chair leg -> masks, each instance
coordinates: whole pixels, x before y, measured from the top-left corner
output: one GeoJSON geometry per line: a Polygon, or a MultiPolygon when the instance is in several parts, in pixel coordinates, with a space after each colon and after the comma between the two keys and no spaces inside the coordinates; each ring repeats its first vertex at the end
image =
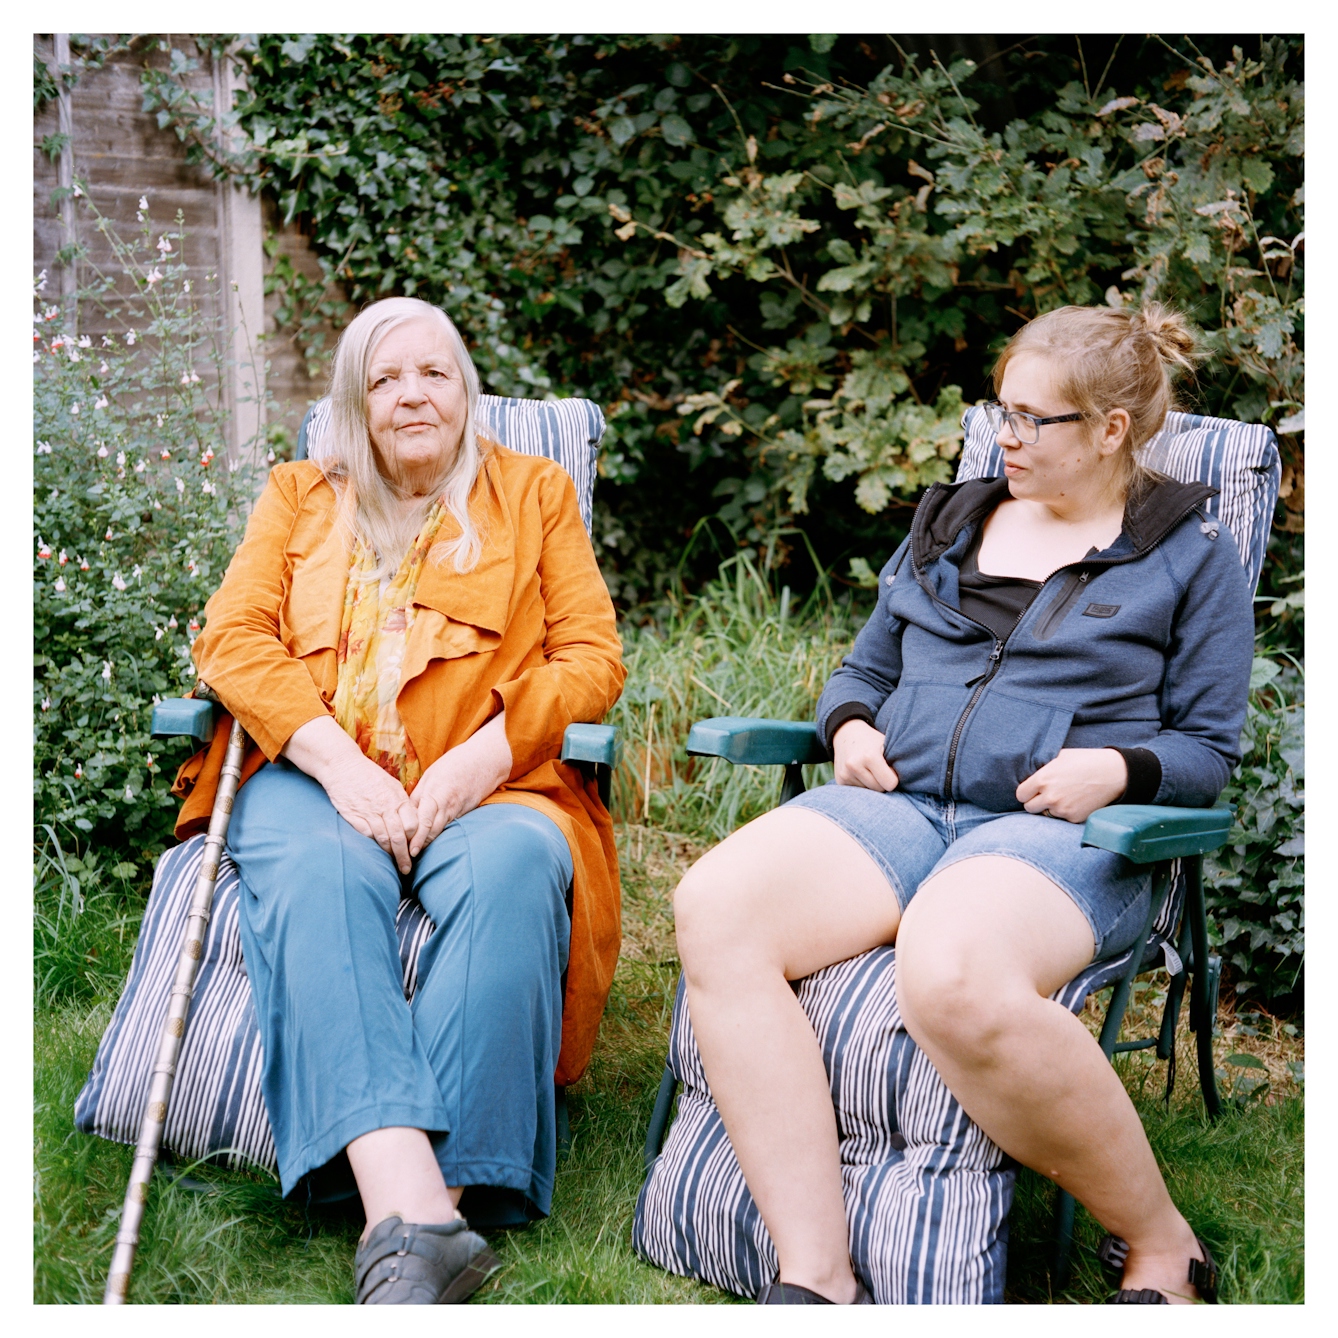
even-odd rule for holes
{"type": "Polygon", "coordinates": [[[797,763],[785,765],[781,791],[778,803],[782,805],[806,791],[803,778],[801,765],[797,763]]]}
{"type": "Polygon", "coordinates": [[[1170,878],[1169,864],[1156,865],[1147,915],[1126,973],[1115,986],[1100,1037],[1100,1047],[1108,1059],[1113,1056],[1123,1018],[1131,993],[1134,979],[1142,969],[1142,952],[1163,899],[1168,890],[1170,878]]]}
{"type": "MultiPolygon", "coordinates": [[[[1117,982],[1103,1023],[1099,1044],[1108,1060],[1113,1056],[1134,980],[1142,968],[1142,950],[1170,884],[1170,870],[1168,864],[1159,864],[1156,870],[1147,914],[1137,943],[1139,948],[1133,955],[1125,975],[1117,982]]],[[[1057,1291],[1067,1287],[1071,1271],[1071,1260],[1076,1204],[1072,1196],[1057,1188],[1052,1272],[1053,1284],[1057,1291]]]]}
{"type": "Polygon", "coordinates": [[[1071,1276],[1072,1248],[1076,1207],[1076,1202],[1072,1195],[1061,1189],[1057,1189],[1052,1266],[1052,1284],[1055,1291],[1061,1291],[1067,1288],[1071,1276]]]}
{"type": "Polygon", "coordinates": [[[661,1079],[645,1142],[645,1166],[648,1171],[660,1152],[669,1122],[678,1081],[667,1063],[661,1079]]]}
{"type": "Polygon", "coordinates": [[[1211,1119],[1217,1118],[1222,1108],[1216,1085],[1213,1052],[1213,1036],[1216,1018],[1221,959],[1209,952],[1201,856],[1187,862],[1186,915],[1189,921],[1193,947],[1194,969],[1190,985],[1191,999],[1190,1022],[1196,1033],[1199,1078],[1207,1112],[1211,1119]]]}

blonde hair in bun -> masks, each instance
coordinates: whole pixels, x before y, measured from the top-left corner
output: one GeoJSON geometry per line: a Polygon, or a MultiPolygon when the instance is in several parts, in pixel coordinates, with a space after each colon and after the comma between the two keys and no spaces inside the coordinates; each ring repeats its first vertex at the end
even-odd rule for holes
{"type": "Polygon", "coordinates": [[[1193,372],[1202,355],[1198,335],[1180,313],[1157,302],[1147,302],[1137,309],[1065,306],[1035,318],[1015,334],[1004,349],[993,371],[994,392],[999,393],[1008,362],[1020,353],[1039,353],[1055,366],[1058,390],[1065,400],[1092,418],[1104,418],[1112,409],[1124,409],[1130,416],[1130,428],[1121,452],[1126,490],[1138,490],[1151,476],[1137,459],[1143,447],[1162,428],[1167,412],[1174,408],[1173,381],[1193,372]]]}

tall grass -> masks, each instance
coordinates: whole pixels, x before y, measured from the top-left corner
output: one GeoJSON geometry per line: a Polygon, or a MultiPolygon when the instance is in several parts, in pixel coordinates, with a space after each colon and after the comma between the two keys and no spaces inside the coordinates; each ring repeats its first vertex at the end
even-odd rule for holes
{"type": "MultiPolygon", "coordinates": [[[[810,720],[823,685],[850,645],[863,617],[849,599],[835,599],[823,585],[796,608],[786,587],[778,593],[746,553],[722,563],[717,579],[694,598],[672,597],[660,623],[624,630],[624,657],[629,673],[624,695],[607,719],[623,732],[624,760],[614,777],[613,808],[615,819],[644,823],[714,842],[775,804],[781,780],[775,767],[735,767],[719,759],[689,758],[684,747],[692,723],[713,716],[754,716],[793,720],[810,720]]],[[[827,781],[832,769],[826,764],[805,769],[809,785],[827,781]]]]}

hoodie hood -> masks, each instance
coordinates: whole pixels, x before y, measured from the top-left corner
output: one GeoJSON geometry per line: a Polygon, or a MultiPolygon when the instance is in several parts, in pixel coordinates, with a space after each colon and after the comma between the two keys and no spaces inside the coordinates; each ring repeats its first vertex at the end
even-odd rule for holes
{"type": "MultiPolygon", "coordinates": [[[[982,478],[947,485],[933,484],[920,502],[913,521],[911,535],[911,556],[917,575],[950,548],[966,526],[977,524],[1010,495],[1007,478],[982,478]]],[[[1202,482],[1183,483],[1157,474],[1150,486],[1126,502],[1123,527],[1132,547],[1121,558],[1136,558],[1157,545],[1189,512],[1218,492],[1202,482]]]]}

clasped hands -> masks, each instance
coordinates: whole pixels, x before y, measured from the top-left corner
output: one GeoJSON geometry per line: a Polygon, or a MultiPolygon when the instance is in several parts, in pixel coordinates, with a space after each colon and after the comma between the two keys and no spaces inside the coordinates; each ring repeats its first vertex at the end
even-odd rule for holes
{"type": "MultiPolygon", "coordinates": [[[[1111,748],[1062,749],[1055,758],[1025,779],[1016,789],[1016,796],[1027,812],[1052,816],[1081,824],[1095,810],[1118,801],[1128,786],[1127,764],[1119,752],[1111,748]]],[[[887,792],[898,787],[898,776],[884,756],[885,735],[862,719],[852,718],[839,727],[833,739],[836,783],[887,792]]]]}
{"type": "Polygon", "coordinates": [[[290,738],[281,753],[322,785],[338,813],[392,856],[401,874],[409,874],[413,860],[452,821],[475,808],[510,776],[513,761],[505,730],[505,712],[492,718],[465,742],[446,752],[426,769],[409,795],[400,782],[364,755],[355,742],[331,716],[318,717],[301,726],[290,738]]]}

